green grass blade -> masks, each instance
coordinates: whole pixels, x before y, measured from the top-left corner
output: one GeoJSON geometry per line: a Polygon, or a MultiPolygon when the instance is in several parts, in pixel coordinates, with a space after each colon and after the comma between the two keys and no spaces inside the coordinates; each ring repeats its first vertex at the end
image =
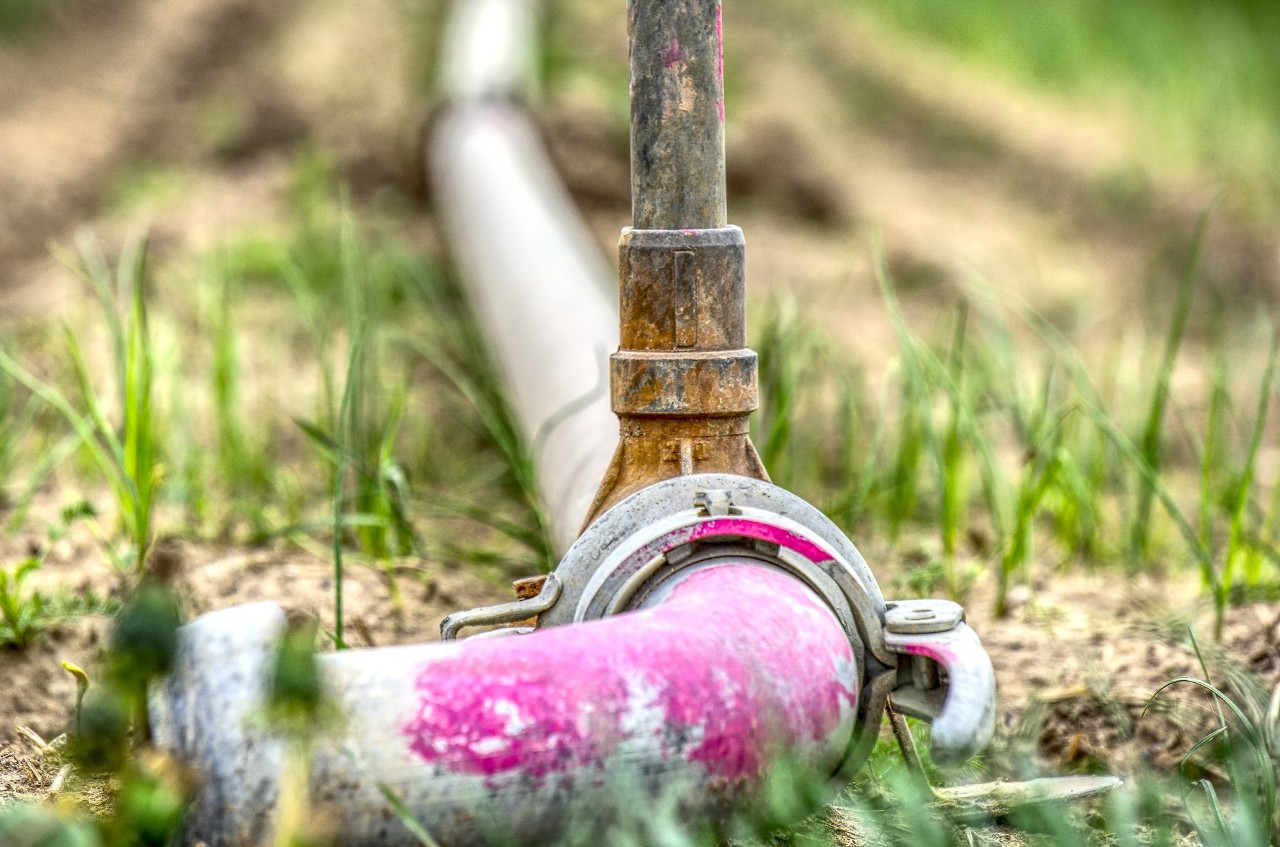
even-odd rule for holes
{"type": "Polygon", "coordinates": [[[108,450],[99,440],[97,422],[92,416],[79,413],[59,391],[31,374],[0,349],[0,368],[61,414],[78,435],[80,442],[86,446],[113,490],[128,490],[128,481],[123,477],[121,465],[116,461],[117,456],[108,450]]]}
{"type": "Polygon", "coordinates": [[[343,506],[346,476],[344,459],[347,454],[347,441],[355,383],[359,381],[364,332],[362,327],[353,338],[348,353],[347,370],[341,405],[338,412],[336,447],[336,455],[339,459],[334,479],[332,499],[332,518],[335,606],[334,642],[337,649],[347,649],[344,637],[344,593],[343,589],[344,569],[343,506]]]}
{"type": "Polygon", "coordinates": [[[1215,639],[1221,640],[1225,617],[1225,610],[1234,581],[1237,562],[1243,553],[1244,535],[1244,516],[1253,485],[1257,461],[1266,424],[1268,410],[1272,399],[1272,389],[1278,354],[1280,350],[1280,331],[1273,337],[1263,377],[1245,464],[1233,497],[1233,506],[1228,544],[1221,578],[1215,586],[1215,639]]]}
{"type": "MultiPolygon", "coordinates": [[[[1211,208],[1201,214],[1179,285],[1173,314],[1159,365],[1140,445],[1145,462],[1158,474],[1161,468],[1161,438],[1172,373],[1182,342],[1203,254],[1211,208]]],[[[1131,528],[1130,547],[1130,573],[1147,557],[1151,530],[1151,510],[1154,498],[1154,488],[1144,480],[1140,486],[1136,516],[1131,528]]]]}
{"type": "Polygon", "coordinates": [[[51,473],[81,445],[83,438],[77,431],[62,438],[51,448],[40,451],[40,458],[27,481],[22,494],[12,506],[12,512],[6,524],[6,530],[11,533],[16,532],[25,522],[31,506],[39,490],[51,473]]]}
{"type": "Polygon", "coordinates": [[[421,847],[439,847],[438,843],[433,839],[422,824],[416,819],[400,797],[388,786],[384,783],[378,782],[379,791],[397,817],[418,842],[421,847]]]}
{"type": "Polygon", "coordinates": [[[132,530],[135,549],[135,562],[140,571],[144,566],[151,538],[150,522],[157,471],[152,398],[154,379],[154,367],[144,289],[144,272],[148,245],[143,239],[136,247],[130,272],[131,289],[126,358],[123,365],[125,375],[124,418],[124,470],[134,492],[132,530]]]}

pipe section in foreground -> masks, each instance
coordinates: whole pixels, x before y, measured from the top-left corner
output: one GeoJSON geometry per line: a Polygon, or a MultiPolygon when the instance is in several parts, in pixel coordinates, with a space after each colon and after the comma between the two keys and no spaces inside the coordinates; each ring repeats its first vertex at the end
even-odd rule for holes
{"type": "MultiPolygon", "coordinates": [[[[618,827],[637,827],[642,840],[653,841],[655,823],[722,821],[738,804],[758,798],[773,765],[784,756],[825,777],[837,770],[851,742],[858,705],[859,681],[850,643],[833,613],[800,581],[743,557],[712,561],[673,580],[649,608],[576,626],[550,628],[525,636],[327,654],[320,658],[328,689],[341,715],[341,727],[316,740],[310,785],[313,810],[325,816],[343,845],[411,845],[419,842],[389,808],[383,793],[392,791],[440,845],[597,843],[618,827]]],[[[151,698],[156,743],[197,765],[205,783],[189,819],[188,837],[216,847],[271,843],[285,744],[267,729],[261,711],[274,643],[283,626],[283,612],[271,603],[213,612],[185,628],[177,671],[151,698]]]]}

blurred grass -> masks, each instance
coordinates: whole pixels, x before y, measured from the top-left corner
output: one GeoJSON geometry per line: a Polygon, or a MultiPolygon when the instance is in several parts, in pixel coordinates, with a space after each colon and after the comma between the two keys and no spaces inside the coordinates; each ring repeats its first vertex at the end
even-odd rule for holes
{"type": "Polygon", "coordinates": [[[997,70],[1014,79],[1069,98],[1123,107],[1133,113],[1137,127],[1144,128],[1149,156],[1201,165],[1225,180],[1235,201],[1273,211],[1280,205],[1280,176],[1275,167],[1275,152],[1280,146],[1280,5],[1270,0],[1057,0],[1028,4],[1013,0],[866,0],[865,5],[885,20],[915,36],[942,44],[976,63],[997,70]]]}
{"type": "Polygon", "coordinates": [[[56,7],[63,0],[0,0],[0,42],[19,39],[32,33],[48,20],[56,7]]]}
{"type": "MultiPolygon", "coordinates": [[[[401,612],[399,575],[422,576],[421,559],[469,563],[490,574],[517,575],[545,568],[551,553],[530,467],[484,345],[446,268],[403,243],[402,219],[353,212],[330,160],[307,150],[294,161],[286,221],[230,236],[209,250],[155,267],[146,282],[122,286],[127,315],[148,317],[122,323],[114,287],[100,287],[101,310],[69,318],[67,335],[76,350],[72,368],[45,331],[28,330],[39,343],[19,345],[16,327],[0,326],[0,350],[14,350],[13,372],[0,371],[0,481],[10,533],[27,527],[27,509],[38,491],[84,490],[103,507],[104,478],[124,493],[105,517],[122,521],[134,552],[127,558],[138,570],[152,539],[169,535],[253,545],[285,540],[317,553],[328,551],[383,574],[397,614],[401,612]],[[146,438],[148,472],[115,465],[78,445],[121,442],[120,455],[130,457],[133,412],[142,401],[157,438],[146,438]],[[93,400],[92,414],[61,402],[61,416],[45,413],[44,396],[93,400]],[[147,352],[145,387],[123,363],[138,345],[147,352]],[[45,391],[37,398],[13,377],[20,370],[45,391]]],[[[107,260],[94,246],[86,274],[106,274],[107,260]]],[[[103,538],[104,552],[113,553],[115,541],[103,538]]]]}
{"type": "Polygon", "coordinates": [[[1180,351],[1181,322],[1205,295],[1195,285],[1195,247],[1179,300],[1165,332],[1143,333],[1112,345],[1071,338],[1022,303],[975,288],[962,293],[944,326],[922,331],[907,322],[890,272],[879,262],[882,296],[897,339],[897,352],[882,372],[874,372],[823,337],[791,301],[771,304],[753,338],[760,339],[762,409],[753,430],[774,478],[824,508],[858,543],[899,545],[927,538],[928,561],[903,578],[924,593],[942,590],[960,599],[976,577],[996,581],[995,613],[1006,615],[1014,586],[1032,587],[1037,573],[1074,564],[1156,574],[1197,573],[1216,610],[1218,630],[1232,601],[1270,594],[1280,582],[1280,537],[1274,468],[1263,473],[1259,457],[1280,447],[1275,427],[1268,427],[1276,401],[1272,372],[1278,342],[1265,316],[1218,339],[1220,365],[1201,393],[1171,388],[1206,367],[1202,359],[1180,351]],[[1127,368],[1116,366],[1116,349],[1126,349],[1127,368]]]}

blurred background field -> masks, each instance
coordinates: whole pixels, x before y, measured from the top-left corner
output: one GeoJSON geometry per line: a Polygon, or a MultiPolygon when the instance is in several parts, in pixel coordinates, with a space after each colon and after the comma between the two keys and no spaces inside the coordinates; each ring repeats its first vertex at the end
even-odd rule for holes
{"type": "MultiPolygon", "coordinates": [[[[736,0],[725,5],[729,218],[747,233],[752,343],[761,354],[763,402],[755,438],[774,479],[824,508],[858,543],[889,594],[950,594],[965,601],[1001,672],[1001,740],[987,767],[998,776],[1050,769],[1170,772],[1216,719],[1200,700],[1142,716],[1147,696],[1177,674],[1210,675],[1261,717],[1280,676],[1280,436],[1275,398],[1276,310],[1280,295],[1280,6],[1260,0],[1056,0],[1036,5],[995,0],[736,0]],[[1205,667],[1185,641],[1190,626],[1204,645],[1205,667]]],[[[442,49],[444,0],[0,0],[0,521],[0,669],[18,684],[0,689],[0,798],[48,794],[48,781],[23,775],[19,724],[50,738],[68,722],[76,686],[57,660],[92,666],[107,618],[155,556],[173,562],[191,614],[249,599],[286,599],[356,647],[430,638],[441,613],[508,597],[507,581],[553,564],[530,466],[439,233],[421,153],[438,102],[433,75],[442,49]]],[[[562,176],[607,258],[629,217],[625,8],[619,3],[555,0],[542,6],[543,43],[529,99],[562,176]]],[[[1225,766],[1206,749],[1189,774],[1219,780],[1225,766]]]]}

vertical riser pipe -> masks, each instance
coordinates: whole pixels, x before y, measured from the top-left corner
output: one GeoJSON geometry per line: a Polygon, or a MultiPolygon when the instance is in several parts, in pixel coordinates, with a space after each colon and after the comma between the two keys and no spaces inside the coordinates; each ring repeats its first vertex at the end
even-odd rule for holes
{"type": "Polygon", "coordinates": [[[630,55],[631,155],[633,228],[650,230],[717,229],[727,224],[725,179],[722,20],[720,0],[628,0],[628,30],[630,55]]]}

